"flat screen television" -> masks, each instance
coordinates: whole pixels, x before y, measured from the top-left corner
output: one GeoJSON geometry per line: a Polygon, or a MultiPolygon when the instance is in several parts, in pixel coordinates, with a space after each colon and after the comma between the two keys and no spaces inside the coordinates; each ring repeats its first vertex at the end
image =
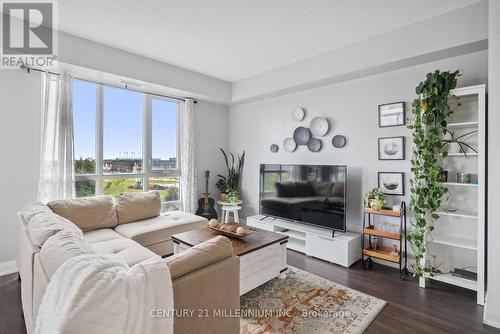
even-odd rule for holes
{"type": "Polygon", "coordinates": [[[262,215],[278,217],[337,231],[346,232],[346,193],[347,167],[338,165],[307,165],[275,164],[260,164],[260,211],[262,215]]]}

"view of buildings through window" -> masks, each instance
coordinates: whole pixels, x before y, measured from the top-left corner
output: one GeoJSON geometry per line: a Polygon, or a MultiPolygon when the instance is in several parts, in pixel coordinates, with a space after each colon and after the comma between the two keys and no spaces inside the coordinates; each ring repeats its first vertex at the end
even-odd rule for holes
{"type": "Polygon", "coordinates": [[[149,190],[159,190],[165,209],[179,208],[180,204],[180,192],[178,156],[178,102],[155,97],[142,93],[80,80],[73,80],[74,149],[75,153],[75,185],[77,198],[104,194],[113,196],[123,192],[135,192],[149,190]]]}

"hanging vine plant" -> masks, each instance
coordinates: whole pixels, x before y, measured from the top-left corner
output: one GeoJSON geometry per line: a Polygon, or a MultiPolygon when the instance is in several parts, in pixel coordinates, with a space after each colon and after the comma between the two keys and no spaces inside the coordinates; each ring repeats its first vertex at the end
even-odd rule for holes
{"type": "Polygon", "coordinates": [[[412,268],[416,276],[423,277],[429,277],[441,273],[438,266],[431,264],[428,260],[424,262],[424,256],[427,250],[427,243],[432,240],[431,233],[442,209],[442,204],[449,190],[442,184],[443,160],[447,155],[443,148],[453,142],[458,144],[462,152],[466,155],[465,146],[473,150],[475,149],[461,140],[474,132],[455,137],[453,132],[447,128],[448,120],[453,113],[449,105],[450,91],[456,87],[459,72],[437,71],[426,74],[426,79],[416,87],[417,98],[412,102],[412,121],[408,127],[413,131],[413,141],[415,145],[411,161],[411,168],[412,176],[410,182],[411,198],[409,203],[414,216],[411,222],[411,230],[408,236],[408,240],[415,256],[416,262],[412,268]]]}

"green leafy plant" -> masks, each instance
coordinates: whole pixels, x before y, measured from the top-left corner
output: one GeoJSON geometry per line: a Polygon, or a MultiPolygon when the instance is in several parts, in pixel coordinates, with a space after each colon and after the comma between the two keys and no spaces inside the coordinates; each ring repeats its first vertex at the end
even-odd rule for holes
{"type": "Polygon", "coordinates": [[[385,202],[385,195],[381,189],[379,188],[374,188],[371,190],[366,194],[364,199],[365,207],[372,207],[376,209],[378,209],[382,208],[382,207],[385,202]]]}
{"type": "Polygon", "coordinates": [[[459,72],[437,71],[426,74],[426,79],[416,87],[417,98],[412,102],[412,120],[408,127],[412,130],[414,146],[411,162],[411,168],[412,176],[410,180],[411,199],[410,204],[414,217],[411,221],[411,230],[407,237],[416,259],[413,269],[416,276],[423,277],[430,277],[442,272],[428,261],[424,261],[424,257],[428,249],[427,243],[432,240],[431,234],[439,217],[439,212],[449,190],[442,183],[443,159],[449,154],[442,149],[451,143],[457,143],[462,153],[466,154],[465,148],[475,149],[461,140],[475,132],[472,132],[456,137],[454,132],[447,128],[448,121],[453,112],[449,104],[451,99],[458,99],[450,95],[450,91],[456,87],[459,72]],[[449,139],[444,138],[449,135],[449,139]]]}
{"type": "Polygon", "coordinates": [[[235,202],[240,199],[239,194],[240,179],[245,159],[245,151],[240,155],[235,156],[233,153],[229,152],[229,156],[228,155],[221,147],[220,150],[222,152],[228,172],[227,182],[227,186],[228,200],[231,202],[235,202]],[[231,161],[229,161],[229,157],[231,158],[231,161]]]}
{"type": "Polygon", "coordinates": [[[215,185],[216,185],[216,187],[219,191],[221,193],[227,193],[228,188],[227,179],[225,176],[221,175],[217,175],[218,179],[218,180],[215,185]]]}

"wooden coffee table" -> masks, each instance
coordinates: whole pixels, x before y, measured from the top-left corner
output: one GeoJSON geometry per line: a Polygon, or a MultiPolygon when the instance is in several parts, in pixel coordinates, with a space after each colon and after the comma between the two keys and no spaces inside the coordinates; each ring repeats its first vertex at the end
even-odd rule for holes
{"type": "MultiPolygon", "coordinates": [[[[286,244],[288,240],[288,236],[259,229],[254,229],[252,234],[242,238],[229,238],[232,242],[234,254],[240,257],[240,296],[251,290],[274,278],[287,269],[286,256],[286,244]]],[[[178,253],[205,241],[219,235],[218,233],[207,227],[173,235],[172,239],[174,247],[174,254],[178,253]]]]}

